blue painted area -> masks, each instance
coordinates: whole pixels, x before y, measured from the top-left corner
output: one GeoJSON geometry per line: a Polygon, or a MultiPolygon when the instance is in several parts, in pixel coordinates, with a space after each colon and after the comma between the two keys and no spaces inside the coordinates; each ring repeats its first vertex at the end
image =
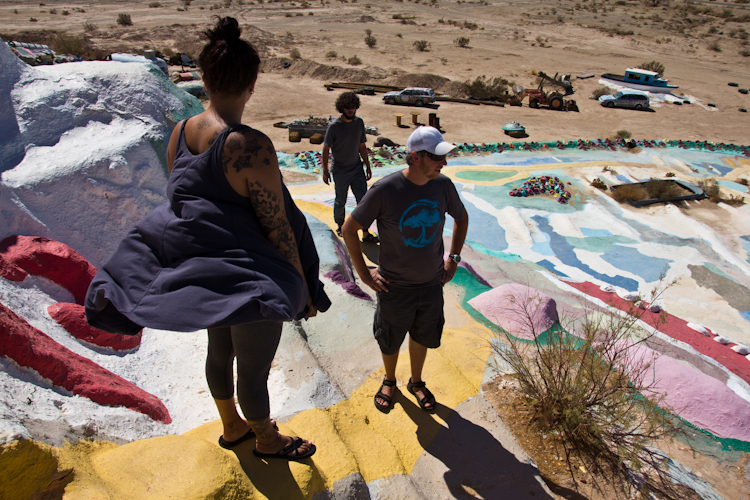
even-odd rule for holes
{"type": "Polygon", "coordinates": [[[644,255],[634,248],[620,245],[614,245],[611,249],[601,255],[601,258],[619,269],[625,269],[639,276],[648,282],[658,281],[663,272],[665,272],[669,265],[672,261],[666,259],[651,257],[644,255]]]}
{"type": "Polygon", "coordinates": [[[706,167],[715,172],[719,173],[723,176],[733,171],[733,168],[729,166],[711,162],[713,163],[706,163],[706,167]]]}
{"type": "Polygon", "coordinates": [[[748,254],[747,261],[750,262],[750,236],[745,235],[747,236],[741,236],[743,247],[747,253],[748,254]]]}
{"type": "Polygon", "coordinates": [[[616,178],[621,182],[625,184],[629,184],[632,183],[632,180],[620,174],[616,174],[615,177],[616,178]]]}
{"type": "Polygon", "coordinates": [[[732,181],[722,180],[718,180],[717,183],[721,186],[739,192],[748,193],[748,187],[738,183],[732,181]]]}
{"type": "Polygon", "coordinates": [[[603,237],[612,235],[611,231],[604,229],[600,229],[584,228],[579,228],[581,232],[584,236],[597,237],[603,237]]]}
{"type": "Polygon", "coordinates": [[[567,278],[568,276],[560,271],[555,267],[553,263],[545,259],[544,260],[537,262],[537,264],[549,270],[562,277],[566,277],[567,278]]]}
{"type": "MultiPolygon", "coordinates": [[[[507,249],[508,245],[505,236],[505,231],[499,223],[496,217],[476,208],[476,206],[464,199],[462,199],[470,220],[467,236],[473,240],[480,243],[485,247],[497,251],[501,251],[507,249]]],[[[505,188],[495,187],[496,190],[505,188]]],[[[445,226],[449,226],[447,220],[445,226]]]]}
{"type": "Polygon", "coordinates": [[[467,237],[466,241],[466,245],[470,246],[474,250],[483,254],[500,259],[507,262],[515,262],[524,261],[524,259],[518,255],[513,253],[498,251],[490,249],[484,246],[480,243],[473,240],[467,237]]]}
{"type": "Polygon", "coordinates": [[[550,256],[555,256],[555,252],[553,250],[550,245],[549,239],[547,236],[547,240],[543,242],[535,242],[531,247],[531,251],[541,255],[550,256]]]}
{"type": "Polygon", "coordinates": [[[632,279],[619,276],[609,276],[596,271],[580,261],[574,252],[575,248],[567,242],[565,238],[555,233],[547,219],[541,216],[534,216],[532,219],[536,221],[540,230],[546,233],[550,239],[550,246],[559,260],[566,265],[577,268],[594,278],[599,280],[622,288],[626,290],[634,292],[638,290],[638,283],[632,279]]]}
{"type": "Polygon", "coordinates": [[[749,322],[750,322],[750,311],[740,311],[741,316],[746,320],[749,322]]]}

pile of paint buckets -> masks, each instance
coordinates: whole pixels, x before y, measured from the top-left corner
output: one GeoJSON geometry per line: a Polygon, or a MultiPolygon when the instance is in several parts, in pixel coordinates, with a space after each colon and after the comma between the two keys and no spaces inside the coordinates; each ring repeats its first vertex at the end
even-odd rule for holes
{"type": "Polygon", "coordinates": [[[567,203],[571,196],[569,192],[565,190],[565,185],[558,177],[544,176],[533,177],[523,182],[522,186],[510,191],[510,196],[519,197],[526,197],[541,194],[549,194],[557,197],[558,203],[567,203]]]}

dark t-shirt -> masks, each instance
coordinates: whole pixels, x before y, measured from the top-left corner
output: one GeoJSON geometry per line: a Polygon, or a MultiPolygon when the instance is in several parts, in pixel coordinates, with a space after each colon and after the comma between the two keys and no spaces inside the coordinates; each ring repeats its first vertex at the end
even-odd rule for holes
{"type": "Polygon", "coordinates": [[[465,210],[453,182],[442,174],[421,186],[412,183],[400,171],[382,178],[371,187],[351,215],[363,227],[369,227],[376,218],[380,241],[379,272],[395,286],[426,286],[440,283],[444,270],[444,248],[442,235],[445,222],[445,212],[456,220],[461,220],[465,215],[465,210]]]}
{"type": "Polygon", "coordinates": [[[365,128],[363,120],[356,115],[351,122],[346,122],[339,117],[334,120],[328,127],[324,139],[324,144],[330,148],[333,156],[332,168],[344,171],[354,168],[360,165],[360,157],[359,150],[360,144],[366,142],[365,128]]]}

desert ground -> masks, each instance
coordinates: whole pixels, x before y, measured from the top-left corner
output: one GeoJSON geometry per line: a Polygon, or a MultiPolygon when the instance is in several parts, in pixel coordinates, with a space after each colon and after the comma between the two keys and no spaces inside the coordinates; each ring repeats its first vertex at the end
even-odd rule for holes
{"type": "Polygon", "coordinates": [[[197,58],[201,45],[199,35],[214,15],[235,16],[264,59],[263,73],[243,119],[269,135],[279,151],[296,152],[321,148],[306,142],[289,143],[286,130],[272,127],[273,123],[314,116],[336,115],[333,103],[339,91],[326,91],[324,83],[347,81],[433,87],[437,92],[464,98],[463,84],[483,76],[489,80],[497,78],[532,89],[537,86],[536,72],[570,74],[580,112],[555,112],[527,107],[500,107],[441,102],[427,109],[384,105],[382,95],[362,96],[361,117],[381,135],[403,145],[412,127],[396,128],[394,113],[404,113],[403,123],[411,123],[410,111],[420,112],[419,123],[427,123],[427,113],[436,113],[448,140],[460,142],[500,142],[508,139],[499,127],[514,119],[526,127],[528,141],[572,140],[612,137],[622,129],[637,139],[672,139],[748,143],[750,116],[738,110],[750,106],[750,98],[727,83],[750,87],[749,5],[741,3],[662,1],[536,1],[476,2],[436,0],[432,2],[374,1],[230,2],[193,1],[72,3],[56,2],[0,2],[0,36],[11,40],[61,43],[60,32],[83,43],[89,56],[100,56],[116,51],[139,53],[148,48],[166,55],[182,52],[197,58]],[[622,73],[626,68],[656,60],[665,66],[664,76],[680,87],[674,94],[689,98],[691,105],[655,104],[651,112],[604,108],[590,97],[603,73],[622,73]],[[120,13],[129,13],[132,26],[120,26],[115,21],[120,13]],[[420,39],[428,42],[427,51],[419,52],[413,44],[420,39]],[[364,41],[368,29],[377,43],[370,49],[364,41]],[[460,48],[454,41],[464,36],[469,44],[460,48]],[[349,64],[355,55],[362,63],[349,64]]]}
{"type": "MultiPolygon", "coordinates": [[[[618,131],[628,131],[634,139],[678,139],[750,145],[750,116],[739,108],[749,108],[750,96],[739,93],[738,88],[750,88],[750,48],[747,43],[750,26],[750,3],[609,0],[605,1],[445,1],[423,2],[343,0],[339,2],[230,1],[215,3],[206,0],[145,2],[109,1],[86,3],[57,2],[13,2],[0,2],[0,38],[49,44],[59,52],[74,46],[93,59],[114,52],[140,53],[149,48],[167,56],[180,52],[196,57],[201,46],[200,31],[211,24],[211,15],[236,16],[243,28],[245,37],[256,45],[263,60],[262,74],[242,120],[268,134],[280,152],[320,151],[321,145],[288,142],[287,131],[272,124],[305,117],[335,115],[334,102],[340,90],[328,91],[323,84],[341,81],[433,87],[438,93],[466,97],[465,83],[483,77],[535,88],[537,72],[570,74],[580,112],[515,107],[443,102],[423,108],[384,105],[381,95],[363,97],[359,115],[383,136],[403,145],[413,129],[410,112],[419,112],[419,123],[427,123],[427,113],[436,113],[447,140],[470,143],[524,141],[542,142],[615,137],[618,131]],[[602,86],[598,78],[605,72],[618,73],[648,61],[660,61],[666,68],[665,75],[692,104],[655,103],[651,112],[604,108],[588,96],[602,86]],[[499,127],[513,119],[526,126],[527,138],[510,140],[499,127]],[[120,14],[129,14],[133,25],[123,27],[115,22],[120,14]],[[427,51],[417,51],[413,43],[424,39],[430,45],[427,51]],[[364,41],[368,29],[377,42],[371,49],[364,41]],[[394,113],[404,113],[403,127],[396,127],[394,113]],[[470,39],[464,48],[453,42],[461,36],[470,39]]],[[[745,498],[750,482],[750,467],[745,454],[733,461],[711,460],[677,443],[670,453],[714,485],[725,498],[745,498]]],[[[708,226],[740,235],[739,218],[722,217],[723,211],[705,200],[689,215],[708,226]]],[[[323,221],[330,219],[330,209],[309,208],[332,198],[324,186],[300,184],[291,189],[305,207],[323,221]]],[[[353,414],[345,401],[339,408],[342,423],[371,409],[371,394],[377,387],[376,377],[368,376],[363,392],[357,388],[353,414]]],[[[349,310],[342,307],[316,326],[308,326],[313,349],[330,325],[337,326],[346,315],[371,315],[365,307],[349,310]]],[[[458,331],[478,329],[460,312],[452,296],[448,323],[458,331]]],[[[530,452],[532,437],[517,432],[515,437],[537,461],[548,452],[530,452]]],[[[562,489],[561,498],[613,498],[591,490],[582,495],[562,489]]],[[[212,441],[216,433],[215,421],[192,434],[212,441]]],[[[460,410],[487,416],[487,409],[464,400],[460,410]]],[[[648,211],[655,221],[677,216],[667,208],[648,211]]],[[[245,469],[253,481],[265,487],[263,470],[245,469]]],[[[506,394],[496,388],[487,388],[502,407],[506,394]]],[[[377,355],[362,370],[379,370],[377,355]]],[[[357,339],[370,338],[364,324],[359,326],[357,339]]],[[[579,172],[581,179],[602,174],[597,170],[579,172]]],[[[532,482],[533,473],[519,468],[518,475],[532,482]]],[[[474,385],[481,384],[483,367],[478,368],[474,385]]],[[[429,468],[422,479],[431,483],[434,471],[429,468]]],[[[480,498],[466,490],[456,498],[480,498]]],[[[510,449],[517,445],[510,437],[502,445],[510,449]]],[[[409,498],[409,488],[394,489],[409,498]]],[[[409,442],[409,452],[421,447],[409,442]]],[[[311,180],[298,173],[298,180],[311,180]]],[[[686,305],[682,315],[691,315],[686,305]]]]}

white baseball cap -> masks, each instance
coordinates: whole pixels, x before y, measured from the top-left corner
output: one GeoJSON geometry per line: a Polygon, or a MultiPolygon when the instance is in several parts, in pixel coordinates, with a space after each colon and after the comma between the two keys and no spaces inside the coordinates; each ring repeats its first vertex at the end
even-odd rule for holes
{"type": "Polygon", "coordinates": [[[440,155],[445,155],[457,147],[454,144],[445,142],[441,133],[436,128],[428,126],[421,126],[416,129],[409,137],[407,141],[407,153],[422,151],[427,151],[433,154],[440,155]]]}

